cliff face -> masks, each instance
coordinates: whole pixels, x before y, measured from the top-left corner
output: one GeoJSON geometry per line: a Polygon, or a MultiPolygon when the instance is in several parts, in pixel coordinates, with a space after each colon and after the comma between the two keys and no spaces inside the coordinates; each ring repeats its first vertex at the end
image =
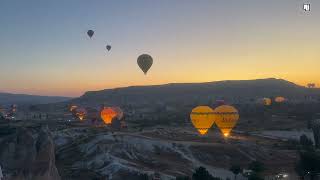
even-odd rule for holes
{"type": "Polygon", "coordinates": [[[50,133],[47,127],[42,127],[39,133],[32,133],[31,131],[24,128],[17,128],[14,133],[9,133],[4,136],[0,139],[0,161],[4,175],[8,180],[61,180],[58,171],[55,165],[55,161],[54,144],[50,133]]]}

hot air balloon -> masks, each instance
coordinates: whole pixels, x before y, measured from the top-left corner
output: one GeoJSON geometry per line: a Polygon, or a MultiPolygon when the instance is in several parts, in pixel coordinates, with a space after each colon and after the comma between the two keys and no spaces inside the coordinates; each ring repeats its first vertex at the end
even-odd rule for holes
{"type": "Polygon", "coordinates": [[[75,105],[71,105],[69,109],[70,112],[72,112],[78,107],[75,105]]]}
{"type": "Polygon", "coordinates": [[[106,48],[109,52],[111,49],[111,45],[107,45],[106,48]]]}
{"type": "Polygon", "coordinates": [[[314,83],[308,83],[307,86],[309,88],[315,88],[316,86],[316,84],[314,83]]]}
{"type": "Polygon", "coordinates": [[[283,97],[279,96],[280,97],[276,97],[274,101],[278,103],[281,103],[286,101],[287,100],[283,97]]]}
{"type": "Polygon", "coordinates": [[[17,112],[17,107],[19,107],[15,104],[12,104],[10,107],[10,111],[13,113],[17,112]]]}
{"type": "Polygon", "coordinates": [[[108,107],[105,107],[101,112],[100,114],[102,119],[103,120],[105,124],[110,124],[112,123],[112,119],[117,116],[117,112],[112,108],[108,107]]]}
{"type": "Polygon", "coordinates": [[[91,39],[94,34],[94,31],[93,30],[89,30],[88,29],[87,34],[91,39]]]}
{"type": "Polygon", "coordinates": [[[227,105],[223,105],[218,107],[214,110],[214,119],[216,124],[226,138],[230,133],[236,124],[239,118],[239,115],[237,109],[236,109],[232,106],[227,105]]]}
{"type": "Polygon", "coordinates": [[[124,114],[123,113],[123,112],[120,107],[115,107],[111,108],[118,114],[116,116],[118,120],[121,120],[122,119],[124,114]]]}
{"type": "Polygon", "coordinates": [[[85,117],[87,113],[86,109],[84,108],[76,108],[75,112],[77,117],[82,121],[85,117]]]}
{"type": "Polygon", "coordinates": [[[269,98],[262,98],[262,101],[261,99],[262,104],[266,106],[270,106],[272,104],[272,100],[269,98]]]}
{"type": "Polygon", "coordinates": [[[153,60],[151,56],[147,54],[143,54],[139,56],[137,60],[138,65],[140,68],[144,73],[145,75],[151,67],[153,63],[153,60]]]}
{"type": "Polygon", "coordinates": [[[206,106],[199,106],[195,108],[194,108],[191,113],[190,116],[191,121],[194,126],[199,132],[202,135],[206,134],[209,128],[213,125],[214,121],[213,111],[210,107],[206,106]]]}

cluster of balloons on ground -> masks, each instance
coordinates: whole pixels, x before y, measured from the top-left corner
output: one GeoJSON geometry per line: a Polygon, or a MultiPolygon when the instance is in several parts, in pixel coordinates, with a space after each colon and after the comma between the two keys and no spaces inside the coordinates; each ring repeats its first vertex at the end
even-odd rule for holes
{"type": "Polygon", "coordinates": [[[206,134],[213,124],[216,124],[217,126],[221,131],[225,137],[229,136],[229,135],[231,131],[235,126],[239,118],[239,114],[237,109],[235,107],[228,105],[221,105],[214,109],[208,106],[198,106],[193,109],[190,115],[191,122],[201,135],[202,135],[206,134]]]}
{"type": "MultiPolygon", "coordinates": [[[[214,109],[208,106],[198,106],[194,108],[190,114],[190,118],[193,125],[198,131],[201,135],[206,135],[208,131],[215,123],[225,137],[228,137],[233,128],[235,127],[238,121],[240,116],[238,111],[235,107],[228,105],[227,106],[223,100],[217,100],[216,102],[219,106],[214,109]]],[[[261,98],[263,99],[259,99],[259,103],[263,104],[265,106],[269,106],[273,103],[271,98],[261,98]]],[[[282,103],[286,101],[287,99],[283,97],[279,96],[279,97],[274,98],[274,102],[278,103],[282,103]]]]}
{"type": "Polygon", "coordinates": [[[263,105],[268,106],[272,105],[272,103],[273,101],[277,103],[282,103],[286,101],[287,101],[287,99],[281,96],[279,96],[273,99],[275,100],[270,99],[272,98],[263,98],[259,100],[263,105]]]}
{"type": "MultiPolygon", "coordinates": [[[[140,55],[137,59],[137,63],[139,67],[139,68],[144,72],[145,76],[151,67],[153,63],[153,59],[150,55],[146,54],[144,54],[140,55]]],[[[87,35],[91,38],[92,38],[95,32],[92,30],[88,30],[87,33],[87,35]]],[[[111,49],[111,45],[107,44],[106,47],[106,48],[109,52],[111,49]]]]}
{"type": "MultiPolygon", "coordinates": [[[[100,117],[104,123],[105,124],[109,125],[111,124],[113,120],[122,120],[124,114],[120,107],[103,107],[100,111],[100,117]]],[[[79,107],[75,105],[71,105],[69,109],[70,112],[81,121],[83,121],[86,117],[88,113],[86,109],[82,107],[79,107]]]]}

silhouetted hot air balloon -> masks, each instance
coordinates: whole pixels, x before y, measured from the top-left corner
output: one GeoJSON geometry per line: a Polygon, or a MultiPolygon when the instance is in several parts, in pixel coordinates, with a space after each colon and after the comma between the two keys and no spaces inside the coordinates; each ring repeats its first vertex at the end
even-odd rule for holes
{"type": "Polygon", "coordinates": [[[138,65],[140,68],[144,73],[145,75],[151,67],[153,63],[153,60],[151,56],[147,54],[143,54],[139,56],[137,60],[138,65]]]}
{"type": "Polygon", "coordinates": [[[239,115],[237,109],[232,106],[227,105],[223,105],[218,107],[214,110],[214,120],[216,124],[226,138],[230,133],[236,124],[239,118],[239,115]]]}
{"type": "Polygon", "coordinates": [[[87,34],[91,39],[94,34],[94,31],[93,30],[89,30],[88,29],[87,34]]]}
{"type": "Polygon", "coordinates": [[[87,113],[86,109],[84,108],[76,108],[75,113],[76,111],[76,116],[82,121],[85,117],[87,113]]]}
{"type": "Polygon", "coordinates": [[[109,52],[111,49],[111,45],[107,45],[106,48],[109,52]]]}
{"type": "Polygon", "coordinates": [[[112,119],[117,116],[117,112],[112,108],[108,107],[106,107],[101,111],[100,115],[101,113],[101,117],[105,124],[110,124],[112,123],[112,119]]]}
{"type": "Polygon", "coordinates": [[[122,119],[124,114],[123,113],[123,112],[120,107],[115,107],[111,108],[118,114],[116,116],[118,120],[121,120],[122,119]]]}
{"type": "Polygon", "coordinates": [[[280,97],[276,97],[274,101],[278,103],[281,103],[286,101],[287,100],[283,97],[279,96],[280,97]]]}
{"type": "Polygon", "coordinates": [[[213,125],[214,121],[213,111],[210,107],[206,106],[199,106],[195,108],[194,108],[191,113],[190,116],[191,121],[194,126],[199,132],[202,135],[206,134],[209,128],[213,125]]]}

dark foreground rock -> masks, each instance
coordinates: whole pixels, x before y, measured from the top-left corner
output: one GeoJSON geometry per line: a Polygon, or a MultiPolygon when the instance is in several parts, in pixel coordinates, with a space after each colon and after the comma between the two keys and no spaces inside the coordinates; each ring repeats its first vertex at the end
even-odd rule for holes
{"type": "Polygon", "coordinates": [[[17,127],[10,131],[6,130],[6,131],[14,133],[8,133],[4,135],[0,136],[0,164],[2,168],[6,180],[61,180],[58,171],[55,165],[55,161],[54,144],[50,132],[47,127],[42,127],[39,131],[39,133],[33,133],[29,130],[21,127],[17,127]]]}

